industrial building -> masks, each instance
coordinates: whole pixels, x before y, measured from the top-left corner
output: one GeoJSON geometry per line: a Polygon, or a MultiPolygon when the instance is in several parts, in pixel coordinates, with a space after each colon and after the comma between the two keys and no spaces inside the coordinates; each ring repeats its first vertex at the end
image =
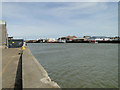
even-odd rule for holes
{"type": "Polygon", "coordinates": [[[7,47],[8,45],[8,36],[7,32],[6,23],[5,21],[0,20],[0,38],[1,38],[0,42],[0,46],[7,47]]]}
{"type": "Polygon", "coordinates": [[[8,48],[18,48],[23,46],[24,42],[24,40],[22,39],[11,39],[13,40],[8,40],[8,48]]]}

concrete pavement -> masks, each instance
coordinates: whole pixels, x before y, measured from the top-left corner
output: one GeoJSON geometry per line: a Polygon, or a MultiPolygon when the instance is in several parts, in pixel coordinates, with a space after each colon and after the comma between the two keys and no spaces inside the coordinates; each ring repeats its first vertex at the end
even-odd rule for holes
{"type": "Polygon", "coordinates": [[[45,70],[36,59],[32,54],[29,49],[30,48],[26,48],[24,52],[23,51],[22,62],[22,74],[23,84],[23,88],[59,88],[59,87],[53,80],[52,82],[46,71],[45,70]]]}
{"type": "Polygon", "coordinates": [[[2,88],[15,88],[16,78],[18,66],[18,63],[20,58],[20,54],[19,53],[21,52],[19,48],[16,48],[12,49],[14,48],[10,48],[8,49],[2,49],[2,72],[0,72],[1,75],[2,73],[2,88]]]}
{"type": "Polygon", "coordinates": [[[25,50],[24,49],[22,56],[21,53],[21,49],[19,48],[14,48],[2,49],[2,72],[1,70],[0,75],[2,75],[2,88],[59,88],[59,87],[53,80],[52,82],[46,71],[45,70],[36,59],[32,54],[29,48],[27,46],[25,50]]]}

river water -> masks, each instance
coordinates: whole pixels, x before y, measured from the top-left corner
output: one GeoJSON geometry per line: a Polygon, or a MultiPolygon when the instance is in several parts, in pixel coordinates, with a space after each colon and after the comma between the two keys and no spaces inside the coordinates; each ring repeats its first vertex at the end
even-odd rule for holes
{"type": "Polygon", "coordinates": [[[48,74],[53,81],[57,82],[60,87],[65,88],[117,88],[118,86],[118,44],[91,44],[85,43],[87,44],[79,43],[32,43],[28,45],[32,53],[40,63],[45,69],[48,73],[48,74]]]}

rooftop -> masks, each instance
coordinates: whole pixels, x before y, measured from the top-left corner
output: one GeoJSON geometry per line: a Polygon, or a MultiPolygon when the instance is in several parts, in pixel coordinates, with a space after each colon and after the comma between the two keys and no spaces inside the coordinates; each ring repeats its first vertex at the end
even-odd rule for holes
{"type": "Polygon", "coordinates": [[[2,20],[0,20],[0,24],[6,24],[6,22],[2,20]]]}

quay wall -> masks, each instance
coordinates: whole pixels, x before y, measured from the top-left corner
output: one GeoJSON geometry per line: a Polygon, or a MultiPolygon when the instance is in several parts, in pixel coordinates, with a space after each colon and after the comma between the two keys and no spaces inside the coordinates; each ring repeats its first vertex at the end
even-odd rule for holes
{"type": "Polygon", "coordinates": [[[26,48],[23,52],[22,57],[22,80],[23,88],[60,88],[58,84],[56,82],[52,81],[51,81],[50,77],[49,77],[47,72],[46,71],[38,61],[32,54],[29,48],[27,46],[26,48]]]}

